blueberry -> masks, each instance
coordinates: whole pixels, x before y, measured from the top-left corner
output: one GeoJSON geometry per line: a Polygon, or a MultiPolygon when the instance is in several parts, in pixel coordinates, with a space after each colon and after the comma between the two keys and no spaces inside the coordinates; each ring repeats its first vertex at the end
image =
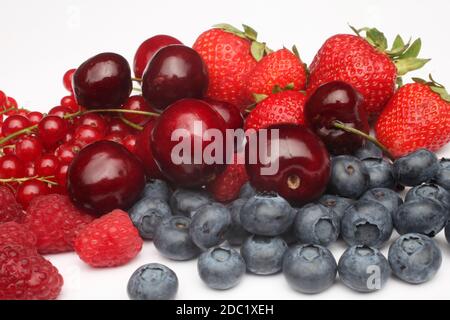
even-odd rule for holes
{"type": "Polygon", "coordinates": [[[403,204],[403,200],[398,193],[390,189],[384,188],[376,188],[369,190],[359,199],[361,200],[370,200],[378,202],[387,208],[391,215],[392,216],[397,210],[399,206],[403,204]]]}
{"type": "Polygon", "coordinates": [[[450,190],[450,159],[442,158],[440,161],[440,165],[439,170],[435,178],[436,183],[441,186],[447,190],[450,190]]]}
{"type": "Polygon", "coordinates": [[[211,198],[205,191],[201,191],[185,189],[176,189],[172,195],[170,200],[170,204],[172,211],[173,215],[183,215],[191,217],[198,208],[202,206],[211,202],[211,198]]]}
{"type": "Polygon", "coordinates": [[[406,282],[414,284],[418,284],[423,283],[429,280],[436,274],[442,263],[442,257],[440,249],[432,239],[424,235],[413,233],[409,234],[406,234],[398,238],[390,247],[388,257],[393,272],[397,277],[406,282]]]}
{"type": "Polygon", "coordinates": [[[389,264],[387,260],[378,249],[362,245],[357,245],[349,248],[344,252],[339,261],[338,266],[339,276],[344,285],[356,291],[365,293],[377,291],[383,288],[388,280],[391,272],[389,264]]]}
{"type": "Polygon", "coordinates": [[[280,237],[287,243],[285,244],[291,245],[299,242],[298,241],[295,231],[294,224],[292,224],[287,230],[280,235],[280,237]]]}
{"type": "Polygon", "coordinates": [[[283,273],[288,283],[294,290],[310,294],[319,293],[331,287],[335,280],[337,272],[337,264],[331,252],[326,248],[319,245],[314,245],[309,244],[305,245],[298,245],[291,248],[286,252],[283,261],[283,273]]]}
{"type": "Polygon", "coordinates": [[[393,167],[391,163],[387,160],[383,159],[367,158],[362,161],[369,175],[369,189],[376,188],[389,188],[393,189],[395,186],[395,182],[393,176],[393,167]]]}
{"type": "Polygon", "coordinates": [[[246,268],[244,260],[238,252],[232,248],[218,247],[210,249],[202,254],[201,255],[198,260],[198,272],[200,277],[209,288],[224,290],[231,288],[237,285],[244,275],[246,268]]]}
{"type": "Polygon", "coordinates": [[[250,182],[246,182],[240,189],[239,198],[247,199],[252,197],[257,194],[256,193],[255,189],[251,186],[250,182]]]}
{"type": "Polygon", "coordinates": [[[295,234],[300,243],[309,244],[315,244],[327,246],[331,243],[336,241],[339,235],[340,227],[340,222],[336,213],[331,209],[320,204],[309,204],[298,210],[294,225],[295,234]]]}
{"type": "Polygon", "coordinates": [[[342,156],[333,157],[331,165],[331,175],[329,183],[329,189],[331,193],[344,197],[356,199],[368,189],[370,176],[366,168],[363,164],[362,161],[355,157],[342,155],[342,156]]]}
{"type": "Polygon", "coordinates": [[[447,224],[445,228],[445,236],[448,243],[450,244],[450,221],[448,222],[447,223],[447,224]]]}
{"type": "Polygon", "coordinates": [[[201,252],[200,248],[197,247],[192,240],[189,234],[189,230],[191,222],[190,218],[182,216],[172,216],[174,217],[167,218],[159,225],[156,231],[154,239],[154,245],[159,252],[166,257],[173,260],[189,260],[197,257],[201,252]]]}
{"type": "Polygon", "coordinates": [[[259,193],[249,199],[242,208],[240,214],[240,219],[243,227],[251,233],[260,235],[271,236],[275,236],[280,235],[288,229],[292,225],[296,212],[285,199],[274,193],[259,193]]]}
{"type": "Polygon", "coordinates": [[[373,143],[369,141],[366,141],[363,147],[362,147],[355,152],[355,156],[360,159],[363,160],[369,158],[373,158],[382,159],[383,157],[383,151],[377,146],[373,143]]]}
{"type": "Polygon", "coordinates": [[[327,207],[332,209],[337,215],[339,218],[340,221],[344,215],[345,211],[347,207],[354,203],[354,200],[347,198],[341,197],[334,195],[324,195],[317,201],[321,204],[327,207]]]}
{"type": "Polygon", "coordinates": [[[133,300],[173,300],[178,290],[178,279],[175,273],[169,268],[163,265],[156,263],[152,263],[141,266],[134,272],[129,280],[127,288],[129,298],[133,300]]]}
{"type": "Polygon", "coordinates": [[[361,200],[347,208],[346,212],[341,222],[341,233],[344,240],[349,246],[358,245],[364,245],[372,247],[381,247],[391,236],[393,229],[392,217],[387,208],[378,202],[369,200],[361,200]]]}
{"type": "Polygon", "coordinates": [[[142,198],[129,210],[129,214],[132,221],[135,226],[138,230],[142,238],[147,239],[153,239],[157,228],[165,218],[171,217],[171,211],[169,206],[166,201],[158,198],[142,198]]]}
{"type": "Polygon", "coordinates": [[[243,228],[240,219],[240,213],[241,209],[248,200],[239,198],[235,200],[228,205],[229,210],[231,215],[231,224],[226,235],[227,241],[232,245],[236,246],[240,246],[251,234],[243,228]]]}
{"type": "Polygon", "coordinates": [[[449,209],[450,209],[450,194],[447,190],[440,186],[436,184],[432,183],[425,183],[415,187],[409,190],[406,196],[405,201],[411,201],[416,200],[427,199],[436,200],[449,209]]]}
{"type": "Polygon", "coordinates": [[[283,257],[288,247],[285,241],[280,237],[270,237],[253,235],[245,241],[241,248],[241,254],[245,262],[248,271],[260,275],[268,275],[276,273],[281,270],[283,257]]]}
{"type": "Polygon", "coordinates": [[[165,181],[156,179],[155,179],[148,181],[145,187],[143,193],[143,198],[156,198],[161,199],[167,202],[169,201],[171,195],[171,191],[169,187],[165,181]]]}
{"type": "Polygon", "coordinates": [[[192,241],[199,247],[203,249],[207,249],[218,245],[224,241],[226,233],[231,224],[231,217],[230,212],[224,205],[217,203],[213,203],[204,205],[196,210],[191,222],[189,231],[192,241]]]}
{"type": "Polygon", "coordinates": [[[416,200],[405,202],[397,211],[393,216],[394,225],[399,234],[418,233],[433,237],[439,233],[446,225],[448,218],[447,209],[438,202],[430,199],[422,199],[420,200],[416,200]]]}
{"type": "Polygon", "coordinates": [[[407,186],[416,186],[429,181],[435,177],[439,170],[440,166],[437,158],[435,154],[425,149],[419,149],[419,150],[398,159],[394,162],[393,169],[394,179],[401,184],[407,186]]]}

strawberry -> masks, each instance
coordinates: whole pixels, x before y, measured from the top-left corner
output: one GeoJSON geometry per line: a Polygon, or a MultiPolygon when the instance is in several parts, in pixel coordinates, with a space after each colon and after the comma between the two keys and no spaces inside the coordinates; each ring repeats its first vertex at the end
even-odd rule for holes
{"type": "Polygon", "coordinates": [[[256,42],[257,34],[252,28],[244,25],[244,32],[226,24],[221,24],[201,34],[194,43],[193,47],[202,57],[207,67],[209,76],[209,86],[206,96],[215,100],[228,102],[236,105],[242,107],[250,102],[244,91],[245,80],[250,72],[255,68],[257,61],[261,59],[268,50],[263,43],[256,42]]]}
{"type": "Polygon", "coordinates": [[[285,123],[304,124],[304,118],[303,111],[306,100],[305,94],[301,92],[290,90],[286,90],[271,95],[257,104],[247,117],[244,126],[245,130],[250,129],[254,129],[256,130],[267,127],[274,124],[285,123]]]}
{"type": "Polygon", "coordinates": [[[397,79],[409,72],[420,68],[430,60],[417,58],[421,47],[421,42],[420,38],[410,44],[405,44],[401,37],[397,36],[393,44],[392,49],[388,50],[387,41],[383,33],[374,28],[357,30],[353,29],[359,35],[340,34],[333,36],[326,41],[316,55],[310,67],[310,76],[308,88],[308,94],[322,84],[334,80],[346,81],[357,89],[363,96],[365,100],[365,108],[372,118],[376,117],[383,109],[394,93],[397,79]],[[359,34],[363,30],[367,33],[365,39],[359,34]]]}
{"type": "Polygon", "coordinates": [[[268,54],[259,61],[253,70],[249,75],[245,87],[246,93],[249,99],[253,99],[253,94],[264,94],[269,95],[275,87],[283,88],[288,87],[293,90],[299,91],[305,89],[307,76],[305,66],[299,56],[297,50],[294,45],[293,53],[285,48],[268,54]]]}
{"type": "Polygon", "coordinates": [[[420,79],[414,79],[417,83],[407,84],[399,89],[390,101],[380,116],[375,126],[375,131],[377,139],[392,153],[394,157],[398,157],[408,154],[421,148],[425,148],[435,152],[450,141],[450,97],[443,86],[435,82],[430,76],[431,83],[420,79]]]}

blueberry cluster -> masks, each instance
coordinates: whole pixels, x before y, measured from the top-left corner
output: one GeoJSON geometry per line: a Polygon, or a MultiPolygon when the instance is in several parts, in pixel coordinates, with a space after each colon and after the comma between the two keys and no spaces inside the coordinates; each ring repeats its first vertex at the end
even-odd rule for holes
{"type": "MultiPolygon", "coordinates": [[[[207,192],[178,189],[173,192],[163,181],[155,180],[147,184],[142,199],[128,212],[143,238],[152,239],[157,250],[164,256],[173,260],[186,260],[198,258],[198,273],[203,282],[209,287],[222,290],[231,288],[238,284],[246,271],[258,275],[268,275],[282,272],[293,290],[309,294],[322,292],[335,282],[337,274],[344,285],[359,292],[370,292],[382,289],[392,273],[401,280],[416,284],[430,280],[438,271],[442,259],[440,250],[433,239],[443,228],[450,243],[450,224],[448,224],[450,208],[450,161],[444,158],[439,162],[434,153],[422,149],[391,163],[375,145],[367,144],[353,156],[345,155],[332,158],[332,171],[327,193],[315,202],[297,209],[277,194],[256,192],[247,182],[242,188],[239,198],[225,205],[213,201],[207,192]],[[341,238],[349,246],[337,262],[327,247],[341,238]],[[401,235],[390,246],[387,259],[380,251],[392,236],[395,229],[401,235]],[[410,186],[404,201],[398,191],[410,186]]],[[[173,298],[178,283],[172,271],[164,266],[146,265],[137,270],[130,280],[128,288],[130,297],[134,299],[161,298],[173,298]]]]}

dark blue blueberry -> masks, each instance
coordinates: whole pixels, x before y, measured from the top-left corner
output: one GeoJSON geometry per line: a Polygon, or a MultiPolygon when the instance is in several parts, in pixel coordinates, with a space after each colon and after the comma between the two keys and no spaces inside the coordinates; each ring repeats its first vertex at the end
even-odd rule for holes
{"type": "Polygon", "coordinates": [[[270,237],[253,235],[245,241],[241,248],[241,254],[246,264],[247,270],[252,273],[260,275],[269,275],[281,271],[283,257],[288,247],[285,241],[280,237],[270,237]]]}
{"type": "Polygon", "coordinates": [[[361,160],[366,168],[369,175],[369,189],[376,188],[389,188],[393,189],[395,186],[395,182],[393,176],[393,167],[391,163],[387,160],[383,159],[369,158],[365,158],[367,159],[361,160]]]}
{"type": "Polygon", "coordinates": [[[199,275],[205,284],[211,288],[223,290],[231,288],[237,285],[242,278],[246,270],[245,262],[239,253],[235,250],[231,248],[219,247],[212,248],[205,252],[199,257],[197,266],[199,275]]]}
{"type": "Polygon", "coordinates": [[[165,266],[157,263],[152,263],[141,266],[134,272],[129,280],[127,288],[129,298],[132,300],[172,300],[176,295],[178,288],[178,280],[176,275],[172,270],[165,266]]]}
{"type": "Polygon", "coordinates": [[[341,222],[341,234],[346,243],[351,246],[356,245],[363,245],[380,248],[385,242],[389,240],[393,230],[393,226],[391,214],[386,207],[378,202],[369,200],[361,200],[347,208],[346,212],[341,222]]]}
{"type": "Polygon", "coordinates": [[[213,203],[211,204],[207,204],[196,210],[191,222],[189,233],[193,242],[199,247],[203,249],[207,249],[218,245],[224,241],[226,233],[231,224],[231,217],[230,212],[224,205],[217,203],[213,203]]]}
{"type": "Polygon", "coordinates": [[[251,234],[243,228],[241,224],[240,217],[240,213],[241,209],[247,201],[247,199],[240,199],[235,200],[228,205],[229,210],[231,215],[231,224],[226,235],[226,238],[229,243],[234,246],[240,246],[251,234]]]}
{"type": "Polygon", "coordinates": [[[440,166],[436,155],[428,150],[424,149],[419,149],[419,150],[398,159],[394,162],[393,169],[394,179],[399,183],[405,186],[416,186],[433,179],[439,171],[440,166]]]}
{"type": "Polygon", "coordinates": [[[434,180],[435,180],[437,184],[441,186],[447,190],[450,190],[450,159],[442,158],[440,161],[440,167],[438,172],[434,180]]]}
{"type": "Polygon", "coordinates": [[[166,218],[158,227],[153,241],[156,248],[163,256],[173,260],[188,260],[196,258],[201,252],[200,248],[197,247],[192,240],[189,234],[189,230],[191,222],[190,218],[183,216],[172,216],[174,217],[166,218]]]}
{"type": "Polygon", "coordinates": [[[158,198],[142,198],[129,210],[129,214],[132,221],[135,226],[139,231],[142,238],[147,239],[153,239],[157,228],[165,218],[171,217],[171,211],[169,206],[166,201],[158,198]]]}
{"type": "Polygon", "coordinates": [[[362,147],[355,152],[355,156],[361,160],[369,158],[375,158],[382,159],[383,157],[383,151],[377,146],[373,143],[369,141],[366,141],[363,147],[362,147]]]}
{"type": "Polygon", "coordinates": [[[249,232],[255,234],[269,236],[275,236],[280,235],[286,231],[292,225],[296,212],[285,199],[281,198],[279,195],[271,193],[258,193],[258,194],[250,198],[242,208],[240,214],[241,225],[249,232]]]}
{"type": "Polygon", "coordinates": [[[388,261],[378,249],[362,245],[357,245],[349,248],[344,252],[339,261],[338,268],[340,280],[348,287],[356,291],[365,293],[372,292],[382,289],[385,285],[389,278],[391,273],[388,261]]]}
{"type": "Polygon", "coordinates": [[[378,202],[385,206],[388,210],[390,212],[391,216],[397,211],[399,206],[403,204],[403,200],[398,193],[390,189],[384,188],[375,188],[367,191],[359,200],[370,200],[378,202]]]}
{"type": "Polygon", "coordinates": [[[247,199],[256,195],[256,193],[255,189],[251,186],[250,182],[246,182],[240,189],[239,198],[247,199]]]}
{"type": "Polygon", "coordinates": [[[337,215],[339,218],[340,221],[344,215],[345,211],[347,207],[354,203],[354,200],[347,198],[341,197],[334,195],[324,195],[317,201],[321,204],[327,207],[332,209],[337,215]]]}
{"type": "Polygon", "coordinates": [[[198,208],[213,201],[206,191],[191,190],[187,189],[178,189],[173,192],[170,200],[170,204],[172,211],[173,215],[183,215],[191,217],[198,208]]]}
{"type": "Polygon", "coordinates": [[[143,198],[156,198],[161,199],[167,202],[168,202],[171,196],[171,190],[170,188],[165,181],[156,179],[155,179],[148,181],[145,187],[143,193],[143,198]]]}
{"type": "Polygon", "coordinates": [[[280,237],[289,245],[291,245],[299,242],[296,236],[295,231],[294,224],[292,224],[287,230],[280,235],[280,237]]]}
{"type": "Polygon", "coordinates": [[[406,282],[414,284],[419,284],[428,281],[436,274],[440,267],[442,262],[442,255],[440,250],[436,243],[430,238],[421,234],[412,233],[410,234],[406,234],[397,239],[390,247],[388,256],[392,271],[397,277],[406,282]]]}
{"type": "Polygon", "coordinates": [[[445,236],[448,243],[450,244],[450,221],[448,221],[445,229],[445,236]]]}
{"type": "Polygon", "coordinates": [[[446,225],[448,218],[447,209],[438,202],[434,200],[426,199],[419,200],[416,200],[405,202],[397,211],[393,216],[394,226],[399,234],[418,233],[433,237],[439,233],[446,225]]]}
{"type": "Polygon", "coordinates": [[[320,204],[308,204],[298,210],[294,223],[294,228],[296,236],[300,243],[309,244],[316,244],[326,246],[336,241],[339,236],[340,228],[340,222],[336,213],[331,209],[320,204]]]}
{"type": "Polygon", "coordinates": [[[355,157],[342,155],[342,156],[332,157],[331,170],[331,175],[329,183],[329,189],[331,193],[344,197],[356,199],[368,189],[370,177],[362,161],[355,157]]]}
{"type": "Polygon", "coordinates": [[[283,273],[288,283],[294,290],[310,294],[314,294],[322,292],[332,286],[335,280],[337,272],[337,264],[331,252],[326,248],[319,245],[309,245],[298,245],[291,248],[286,252],[283,261],[283,273]]]}
{"type": "Polygon", "coordinates": [[[436,200],[449,209],[450,209],[450,194],[447,190],[440,186],[436,184],[432,183],[425,183],[415,187],[409,190],[405,198],[405,202],[416,200],[427,199],[436,200]]]}

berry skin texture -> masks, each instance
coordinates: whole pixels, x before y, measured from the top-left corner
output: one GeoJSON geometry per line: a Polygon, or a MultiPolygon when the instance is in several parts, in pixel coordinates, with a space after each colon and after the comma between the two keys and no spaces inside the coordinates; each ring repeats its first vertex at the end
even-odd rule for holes
{"type": "Polygon", "coordinates": [[[271,125],[284,123],[301,124],[305,124],[303,111],[306,101],[306,97],[304,93],[290,90],[285,91],[273,94],[259,103],[255,107],[246,118],[244,126],[245,130],[252,129],[259,130],[257,129],[265,128],[271,125]]]}
{"type": "Polygon", "coordinates": [[[12,191],[8,187],[4,186],[0,186],[0,224],[11,221],[21,223],[24,217],[24,213],[21,207],[16,200],[14,195],[12,191]]]}
{"type": "Polygon", "coordinates": [[[438,172],[434,179],[436,183],[444,188],[449,191],[450,189],[450,159],[442,158],[440,161],[440,167],[438,172]]]}
{"type": "Polygon", "coordinates": [[[450,127],[448,124],[450,121],[450,103],[445,101],[427,85],[417,83],[413,83],[401,87],[390,101],[379,118],[375,126],[375,131],[377,139],[396,157],[400,157],[417,150],[421,148],[425,148],[431,151],[437,151],[450,141],[450,127]]]}
{"type": "Polygon", "coordinates": [[[4,245],[14,245],[18,244],[28,248],[32,249],[32,251],[36,252],[35,248],[37,240],[34,234],[24,226],[15,222],[0,223],[0,247],[4,245]]]}
{"type": "Polygon", "coordinates": [[[439,171],[440,166],[436,155],[428,150],[424,149],[419,149],[419,150],[400,158],[395,161],[393,165],[393,174],[396,181],[405,186],[416,186],[429,181],[434,178],[439,171]]]}
{"type": "Polygon", "coordinates": [[[345,211],[350,205],[354,203],[354,200],[338,196],[325,194],[318,201],[320,204],[333,210],[333,211],[338,217],[338,218],[340,222],[345,213],[345,211]]]}
{"type": "Polygon", "coordinates": [[[245,92],[245,82],[249,74],[255,67],[257,63],[250,51],[251,42],[228,32],[218,29],[210,29],[200,35],[194,44],[193,49],[197,51],[203,59],[207,67],[209,78],[209,85],[206,96],[212,99],[231,103],[241,107],[250,102],[245,92]]]}
{"type": "Polygon", "coordinates": [[[24,219],[24,224],[28,229],[34,233],[37,239],[37,248],[40,254],[62,253],[61,252],[73,251],[73,242],[80,231],[90,223],[93,219],[90,215],[80,211],[73,205],[67,196],[55,194],[50,194],[36,197],[32,200],[27,209],[27,213],[24,219]]]}
{"type": "Polygon", "coordinates": [[[367,158],[362,160],[363,165],[364,165],[369,175],[369,189],[378,188],[391,188],[391,189],[395,188],[395,183],[393,175],[393,168],[392,163],[384,159],[379,159],[367,158]]]}
{"type": "Polygon", "coordinates": [[[143,242],[127,213],[121,210],[117,209],[95,220],[80,232],[75,240],[74,247],[76,252],[83,261],[93,267],[113,267],[123,265],[135,258],[142,248],[143,242]]]}
{"type": "Polygon", "coordinates": [[[143,192],[143,197],[148,198],[156,198],[168,202],[171,196],[172,192],[170,188],[167,183],[163,180],[155,179],[151,179],[153,180],[148,181],[145,186],[143,192]]]}
{"type": "Polygon", "coordinates": [[[202,206],[211,202],[212,200],[209,195],[209,194],[203,191],[197,191],[186,189],[180,188],[174,191],[170,199],[170,206],[172,210],[173,215],[183,215],[189,217],[193,216],[196,210],[202,206]]]}
{"type": "Polygon", "coordinates": [[[392,217],[398,209],[403,203],[403,200],[399,194],[393,190],[385,188],[375,188],[370,190],[369,190],[361,196],[360,200],[370,200],[375,201],[381,204],[387,208],[392,217]]]}
{"type": "Polygon", "coordinates": [[[369,158],[382,159],[383,157],[383,151],[377,146],[373,143],[369,141],[366,140],[364,145],[359,149],[355,152],[354,156],[355,156],[361,160],[363,160],[369,158]]]}
{"type": "Polygon", "coordinates": [[[330,192],[340,196],[349,198],[356,199],[368,189],[370,181],[370,177],[368,172],[362,161],[355,157],[342,155],[344,156],[339,156],[331,158],[331,175],[328,187],[330,192]]]}
{"type": "Polygon", "coordinates": [[[444,206],[450,210],[450,193],[446,190],[438,185],[433,183],[424,183],[423,185],[417,186],[413,188],[408,191],[405,198],[405,202],[408,202],[416,200],[429,199],[439,202],[444,206]]]}

